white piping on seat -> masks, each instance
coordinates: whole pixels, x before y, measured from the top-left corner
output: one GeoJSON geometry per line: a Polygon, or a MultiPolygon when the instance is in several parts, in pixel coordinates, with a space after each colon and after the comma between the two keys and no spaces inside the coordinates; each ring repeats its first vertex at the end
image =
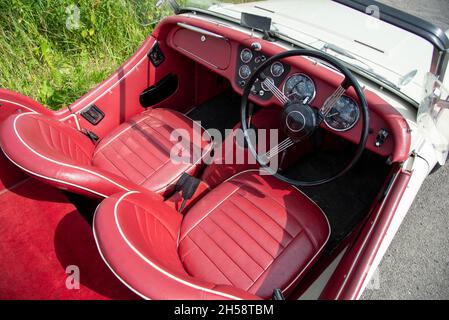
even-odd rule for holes
{"type": "Polygon", "coordinates": [[[26,109],[34,113],[36,113],[36,111],[35,111],[29,107],[26,106],[16,102],[10,100],[0,99],[1,102],[5,102],[13,104],[26,109]]]}
{"type": "MultiPolygon", "coordinates": [[[[164,275],[175,281],[194,289],[199,290],[206,292],[226,298],[236,300],[242,300],[242,299],[226,293],[202,287],[181,279],[165,270],[147,258],[139,251],[134,247],[126,237],[122,230],[118,219],[117,210],[120,203],[128,196],[134,194],[140,193],[136,191],[130,191],[119,198],[114,207],[114,216],[116,225],[119,232],[125,242],[131,249],[135,253],[143,260],[153,268],[164,275]]],[[[146,299],[151,299],[133,289],[122,279],[118,276],[119,280],[126,284],[132,291],[136,293],[140,296],[146,299]]],[[[101,253],[101,250],[97,241],[97,246],[101,253]]],[[[96,239],[95,232],[95,227],[94,229],[94,235],[96,239]]],[[[108,267],[112,270],[109,264],[108,267]]]]}
{"type": "MultiPolygon", "coordinates": [[[[320,248],[316,253],[309,261],[305,267],[301,269],[301,272],[281,291],[284,293],[290,289],[293,284],[297,281],[308,268],[310,265],[322,251],[328,242],[330,238],[331,233],[331,229],[329,221],[327,217],[321,208],[309,197],[295,186],[291,185],[296,191],[306,198],[318,208],[319,208],[321,213],[324,217],[327,224],[329,230],[328,235],[326,240],[320,248]]],[[[235,193],[239,189],[237,189],[233,192],[216,206],[211,210],[206,213],[194,226],[189,229],[179,242],[181,242],[187,235],[192,230],[203,220],[217,207],[223,202],[235,193]]],[[[232,176],[222,183],[226,183],[232,180],[237,177],[246,173],[258,172],[262,169],[251,169],[244,171],[240,172],[232,176]]]]}
{"type": "MultiPolygon", "coordinates": [[[[150,113],[135,123],[119,132],[104,145],[94,151],[94,158],[97,154],[111,143],[117,139],[126,132],[131,129],[135,127],[146,119],[151,117],[150,113]]],[[[203,132],[206,132],[209,138],[210,142],[208,146],[209,148],[204,150],[202,155],[200,159],[198,159],[195,163],[191,164],[190,168],[184,171],[185,172],[201,163],[201,162],[210,152],[213,149],[214,145],[212,138],[209,133],[204,127],[200,125],[203,132]]],[[[181,173],[170,181],[167,182],[166,185],[156,190],[153,190],[153,192],[158,193],[162,192],[164,190],[169,186],[178,180],[182,174],[181,173]]],[[[199,123],[195,121],[186,115],[178,111],[170,109],[161,109],[162,110],[168,110],[178,114],[183,117],[190,120],[195,123],[199,125],[199,123]]],[[[157,110],[156,108],[152,110],[157,110]]]]}
{"type": "MultiPolygon", "coordinates": [[[[34,112],[32,113],[25,113],[21,114],[14,119],[13,125],[14,131],[17,136],[23,145],[32,152],[43,159],[58,165],[68,167],[74,169],[80,170],[98,177],[103,179],[126,191],[130,191],[129,189],[110,179],[100,174],[90,170],[80,167],[57,161],[47,157],[39,153],[28,145],[23,139],[20,135],[17,129],[16,125],[19,118],[26,115],[35,114],[34,112]]],[[[50,180],[57,181],[56,179],[52,179],[48,178],[45,178],[50,180]]],[[[32,174],[39,176],[38,174],[32,172],[32,174]]],[[[72,185],[72,184],[65,182],[65,184],[72,185]]],[[[25,170],[29,172],[31,170],[25,170]]],[[[97,194],[99,193],[94,192],[97,194]]]]}
{"type": "Polygon", "coordinates": [[[47,180],[67,185],[72,186],[99,196],[105,198],[107,198],[107,196],[98,192],[92,190],[88,188],[68,182],[45,176],[38,174],[27,169],[23,167],[18,164],[8,156],[8,154],[2,149],[2,150],[5,155],[11,162],[22,170],[33,176],[34,176],[47,180]]]}
{"type": "Polygon", "coordinates": [[[127,128],[123,129],[107,142],[107,143],[96,150],[95,149],[93,157],[94,155],[94,158],[97,154],[99,152],[109,145],[111,143],[121,136],[123,134],[129,130],[133,128],[148,118],[149,116],[141,119],[127,128]]]}
{"type": "Polygon", "coordinates": [[[124,279],[120,277],[110,265],[109,263],[104,256],[99,244],[98,239],[96,232],[95,223],[97,212],[101,204],[99,204],[96,209],[94,213],[93,222],[92,228],[95,242],[100,255],[102,259],[106,265],[115,276],[129,289],[137,295],[146,300],[151,300],[150,298],[142,294],[130,286],[124,279]]]}
{"type": "Polygon", "coordinates": [[[331,227],[328,219],[326,215],[320,207],[311,199],[304,193],[295,186],[291,186],[298,191],[298,192],[304,196],[310,201],[318,208],[319,208],[327,223],[329,231],[328,234],[326,241],[324,241],[322,246],[321,247],[307,264],[296,277],[292,280],[290,284],[282,290],[282,294],[289,290],[292,285],[297,281],[308,268],[310,265],[322,251],[327,244],[330,238],[331,232],[331,227]]]}

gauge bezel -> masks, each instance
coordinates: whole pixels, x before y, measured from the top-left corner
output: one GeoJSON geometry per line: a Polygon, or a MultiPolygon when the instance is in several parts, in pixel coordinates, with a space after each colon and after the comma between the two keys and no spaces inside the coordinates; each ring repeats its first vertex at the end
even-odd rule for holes
{"type": "Polygon", "coordinates": [[[240,56],[241,61],[245,64],[247,64],[253,60],[254,56],[253,52],[250,49],[246,48],[241,51],[240,56]],[[243,57],[244,52],[249,52],[251,56],[252,57],[248,60],[245,60],[243,57]]]}
{"type": "Polygon", "coordinates": [[[270,72],[273,77],[278,78],[284,74],[285,72],[285,68],[284,64],[278,61],[274,63],[273,63],[270,68],[270,72]],[[279,75],[275,75],[273,71],[273,69],[275,65],[280,65],[282,67],[282,71],[279,75]]]}
{"type": "Polygon", "coordinates": [[[312,103],[316,97],[317,93],[316,84],[313,79],[309,76],[303,73],[295,73],[285,79],[283,86],[283,93],[287,96],[285,89],[288,82],[288,81],[294,77],[298,76],[302,76],[308,79],[313,83],[314,89],[314,93],[312,97],[308,103],[312,103]]]}
{"type": "MultiPolygon", "coordinates": [[[[357,113],[356,118],[352,125],[350,127],[343,129],[341,129],[335,128],[328,123],[327,118],[329,117],[324,117],[324,121],[327,126],[331,129],[338,132],[346,132],[354,128],[355,126],[358,122],[360,118],[360,107],[358,103],[352,98],[347,95],[342,95],[342,97],[340,97],[340,99],[344,97],[347,98],[353,102],[357,108],[356,109],[357,113]]],[[[324,104],[325,106],[331,97],[329,97],[324,104]]],[[[329,111],[330,113],[334,107],[329,111]]]]}
{"type": "Polygon", "coordinates": [[[241,79],[246,80],[252,75],[252,71],[250,66],[245,64],[241,66],[240,67],[238,72],[241,79]],[[250,70],[250,74],[246,77],[242,76],[242,72],[241,72],[243,68],[244,68],[246,67],[250,70]]]}

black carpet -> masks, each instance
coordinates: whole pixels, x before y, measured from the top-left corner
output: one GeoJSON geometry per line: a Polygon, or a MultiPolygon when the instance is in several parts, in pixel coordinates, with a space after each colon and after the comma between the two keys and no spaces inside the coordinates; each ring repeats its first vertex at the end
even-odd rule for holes
{"type": "MultiPolygon", "coordinates": [[[[357,165],[342,177],[335,181],[325,185],[316,187],[299,188],[316,202],[328,217],[331,227],[331,236],[328,243],[327,252],[332,251],[336,246],[340,242],[353,231],[356,226],[369,212],[371,206],[386,180],[389,170],[385,159],[369,152],[365,152],[357,165]]],[[[331,151],[317,153],[305,158],[284,173],[286,176],[309,181],[312,179],[328,177],[332,174],[340,170],[348,161],[348,157],[352,156],[353,148],[345,152],[331,151]]]]}
{"type": "Polygon", "coordinates": [[[225,136],[225,129],[233,129],[240,121],[240,109],[241,97],[232,91],[226,91],[194,109],[187,114],[190,118],[196,121],[201,121],[201,125],[206,129],[218,129],[224,138],[225,136]]]}

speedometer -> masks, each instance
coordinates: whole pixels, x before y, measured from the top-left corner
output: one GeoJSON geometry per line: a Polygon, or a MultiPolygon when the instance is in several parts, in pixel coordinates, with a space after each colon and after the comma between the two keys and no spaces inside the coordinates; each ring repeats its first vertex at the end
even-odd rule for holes
{"type": "Polygon", "coordinates": [[[352,99],[346,96],[342,96],[335,104],[326,116],[324,120],[327,126],[337,131],[347,131],[354,127],[359,119],[360,115],[360,111],[359,107],[356,102],[352,99]]]}
{"type": "Polygon", "coordinates": [[[299,73],[293,75],[285,82],[284,89],[284,94],[289,98],[293,100],[303,101],[307,98],[309,99],[308,104],[315,98],[316,92],[315,84],[311,78],[304,74],[299,73]]]}

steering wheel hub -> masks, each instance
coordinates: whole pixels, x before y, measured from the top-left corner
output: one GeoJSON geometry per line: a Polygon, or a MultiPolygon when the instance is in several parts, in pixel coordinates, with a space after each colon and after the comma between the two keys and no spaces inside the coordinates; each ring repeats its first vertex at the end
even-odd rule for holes
{"type": "Polygon", "coordinates": [[[295,141],[299,141],[304,139],[310,136],[315,130],[317,126],[317,118],[316,114],[312,108],[308,104],[304,104],[300,102],[295,101],[287,104],[284,109],[281,116],[281,127],[286,135],[295,141]]]}

